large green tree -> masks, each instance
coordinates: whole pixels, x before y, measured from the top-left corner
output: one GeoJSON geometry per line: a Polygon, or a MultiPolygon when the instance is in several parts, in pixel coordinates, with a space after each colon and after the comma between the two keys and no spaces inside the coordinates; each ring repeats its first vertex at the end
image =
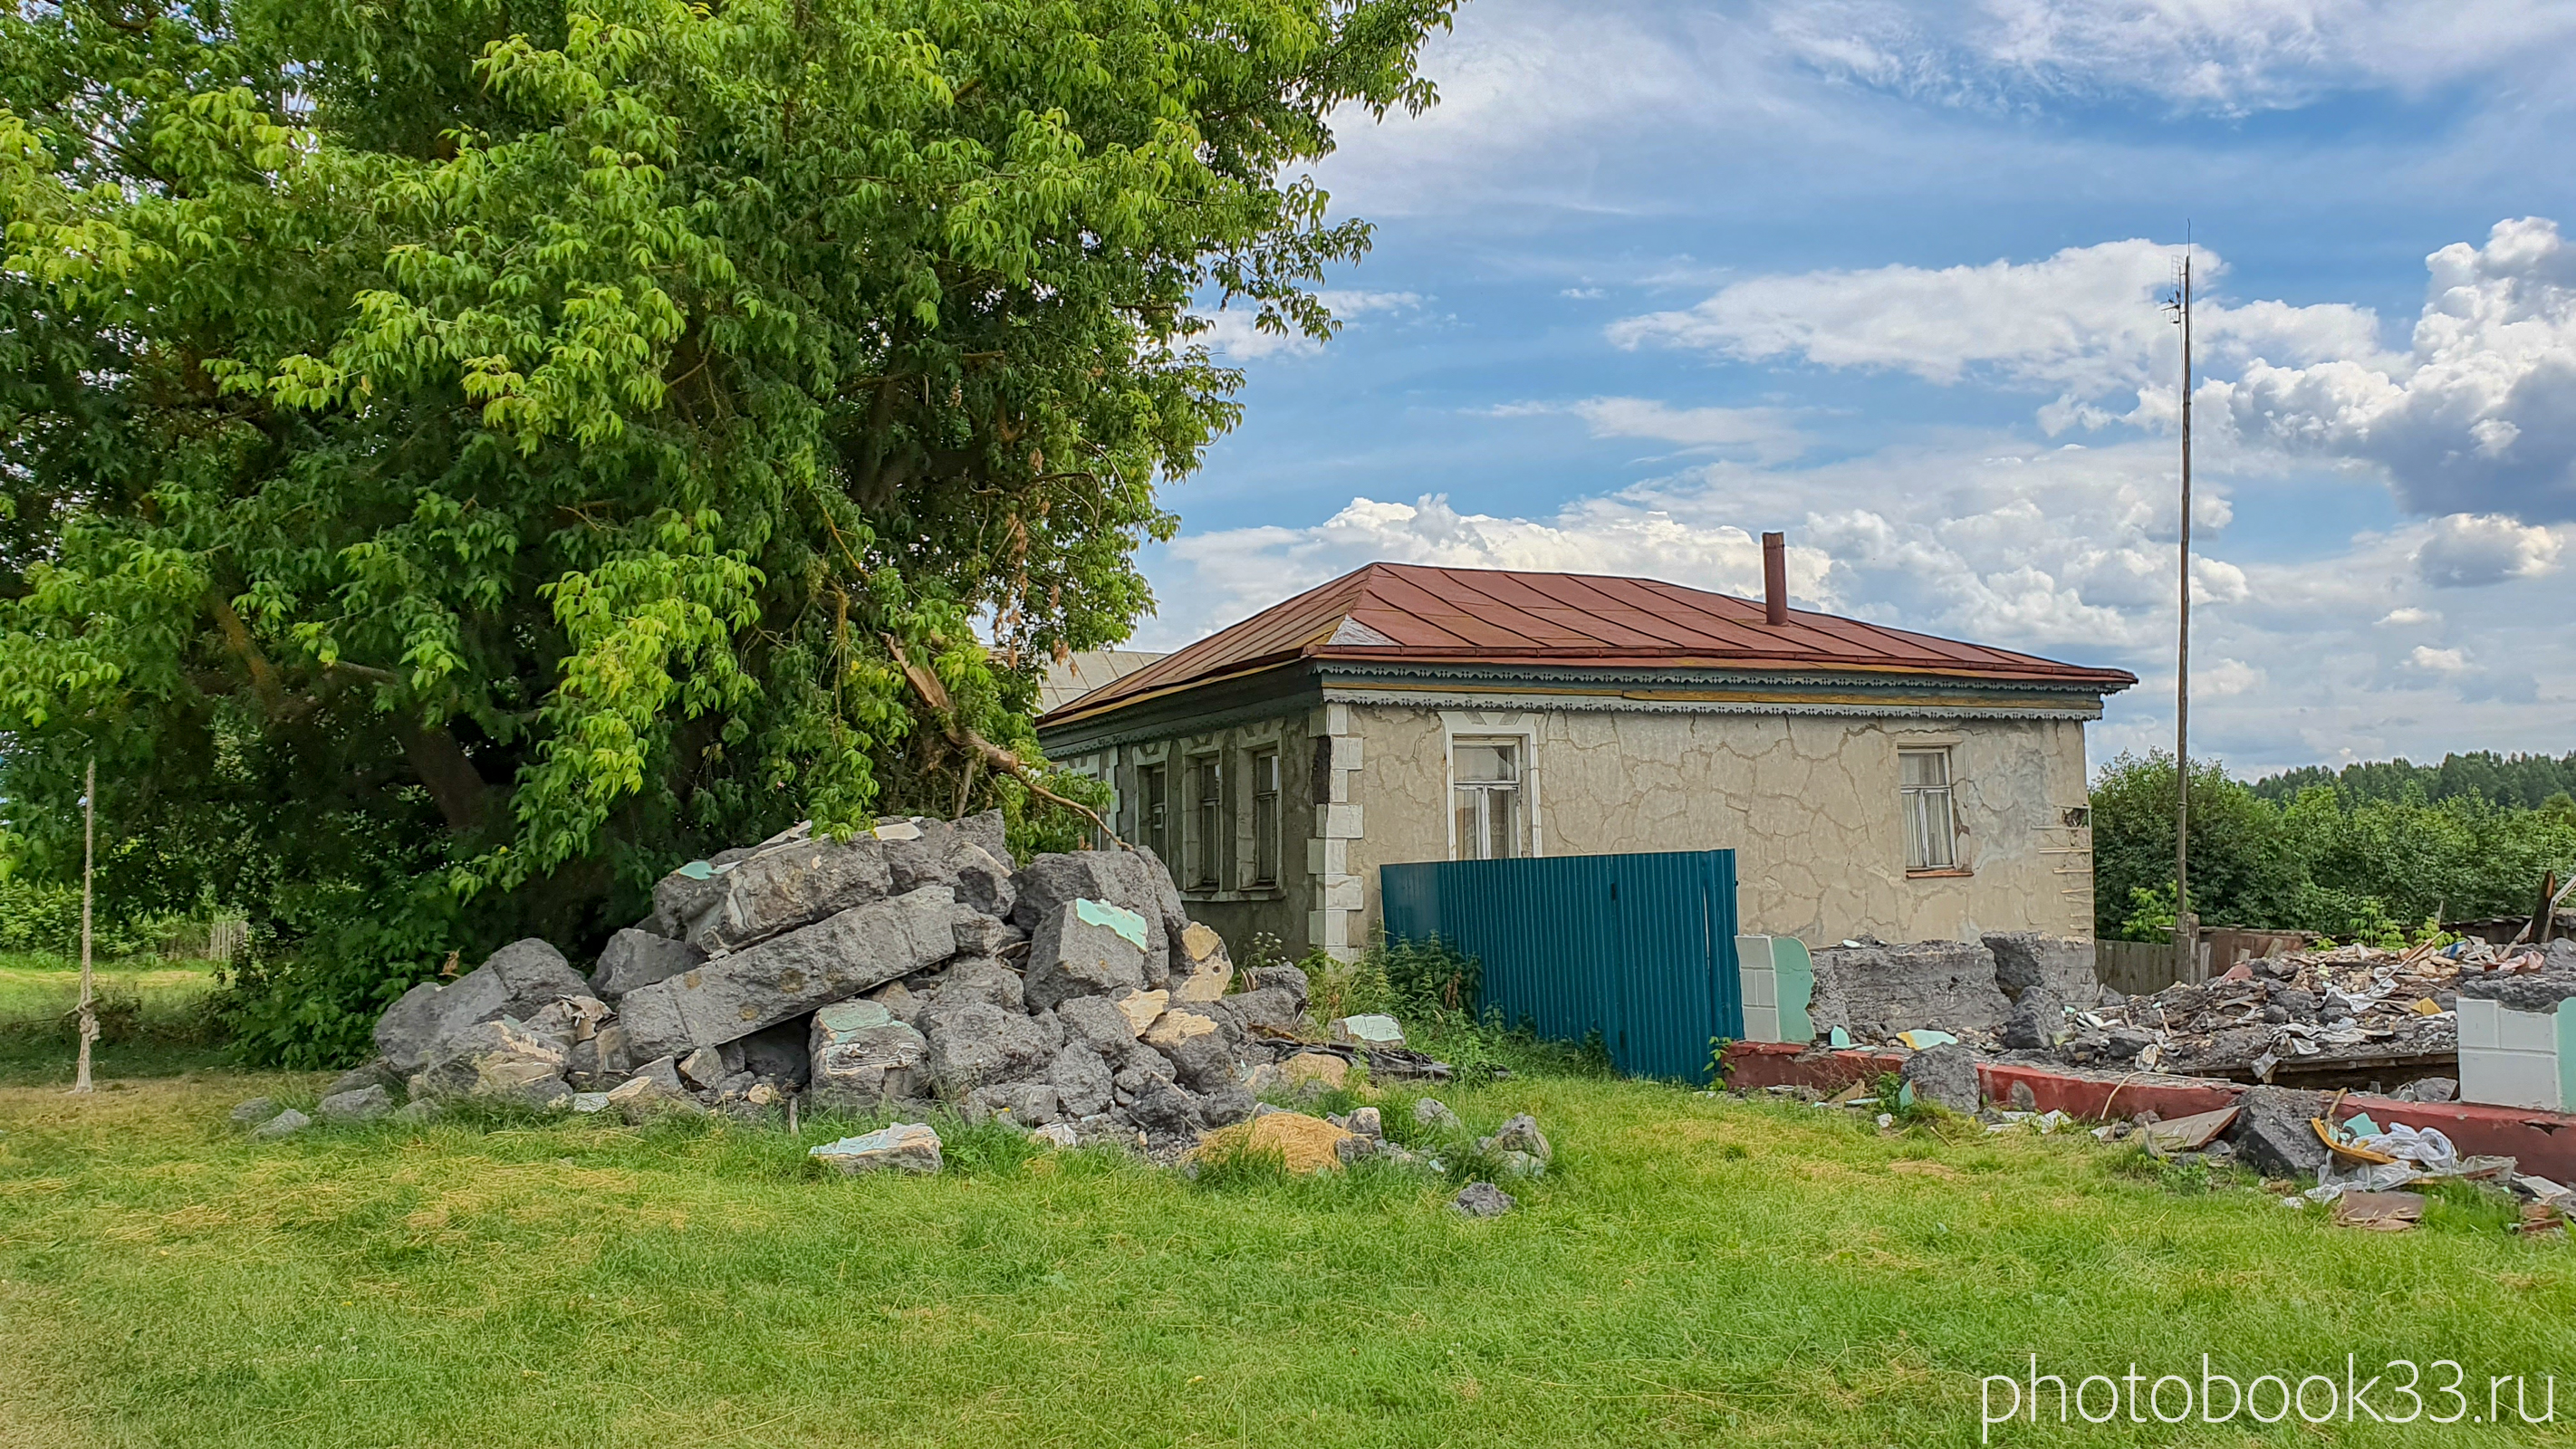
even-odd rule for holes
{"type": "Polygon", "coordinates": [[[1131,552],[1173,526],[1156,495],[1236,419],[1236,378],[1194,342],[1194,306],[1245,306],[1269,329],[1330,330],[1311,286],[1367,242],[1299,168],[1332,149],[1334,123],[1430,102],[1415,56],[1457,0],[72,0],[0,13],[0,731],[0,786],[41,862],[93,751],[117,838],[108,884],[138,906],[221,895],[253,906],[280,948],[243,1006],[256,1047],[294,1061],[345,1052],[378,1002],[445,958],[530,930],[576,944],[631,915],[660,869],[806,816],[846,825],[883,809],[1005,808],[1026,823],[1051,787],[1027,725],[1035,666],[1057,651],[1118,641],[1151,605],[1131,552]]]}

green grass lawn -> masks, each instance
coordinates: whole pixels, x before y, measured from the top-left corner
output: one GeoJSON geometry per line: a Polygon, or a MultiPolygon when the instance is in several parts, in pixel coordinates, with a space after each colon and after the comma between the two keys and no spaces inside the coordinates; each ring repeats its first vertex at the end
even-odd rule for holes
{"type": "MultiPolygon", "coordinates": [[[[213,963],[151,960],[94,964],[92,989],[103,1033],[93,1052],[95,1071],[120,1077],[163,1076],[215,1066],[226,1057],[208,1007],[216,985],[213,963]]],[[[73,1080],[78,1037],[74,1023],[79,994],[78,961],[46,954],[0,953],[0,1086],[68,1084],[73,1080]]]]}
{"type": "MultiPolygon", "coordinates": [[[[961,1140],[943,1177],[838,1179],[811,1171],[802,1148],[829,1135],[700,1123],[372,1126],[253,1146],[225,1127],[225,1110],[252,1092],[310,1095],[319,1078],[202,1075],[120,1083],[87,1100],[27,1087],[0,1091],[0,1442],[15,1446],[1270,1445],[1919,1445],[1977,1443],[1980,1376],[2017,1372],[2196,1372],[2342,1374],[2345,1356],[2460,1360],[2484,1412],[2484,1375],[2576,1370],[2576,1246],[2501,1233],[2496,1212],[2447,1205],[2414,1234],[2357,1233],[2241,1186],[2194,1192],[2080,1136],[1990,1138],[1961,1123],[1886,1137],[1837,1113],[1600,1079],[1525,1077],[1450,1096],[1473,1127],[1530,1109],[1557,1143],[1559,1167],[1503,1219],[1470,1222],[1447,1208],[1448,1186],[1388,1169],[1291,1182],[1257,1173],[1201,1182],[1096,1153],[1028,1156],[990,1127],[961,1140]]],[[[2253,1425],[2010,1426],[1995,1443],[2565,1443],[2564,1429],[2253,1425]]]]}

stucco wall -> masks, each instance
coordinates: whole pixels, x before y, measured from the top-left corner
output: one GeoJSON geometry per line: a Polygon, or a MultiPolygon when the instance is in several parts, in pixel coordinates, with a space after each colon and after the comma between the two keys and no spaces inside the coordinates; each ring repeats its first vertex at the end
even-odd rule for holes
{"type": "Polygon", "coordinates": [[[1448,742],[1456,734],[1517,735],[1528,740],[1536,849],[1548,855],[1724,848],[1738,851],[1739,909],[1745,931],[1797,935],[1813,946],[1868,932],[1885,940],[1972,939],[1985,930],[2033,929],[2089,937],[2093,923],[2090,833],[2080,813],[2087,801],[2083,726],[2079,721],[1899,719],[1586,711],[1450,713],[1411,707],[1350,705],[1350,729],[1363,740],[1365,764],[1353,781],[1361,822],[1348,858],[1366,893],[1360,939],[1379,924],[1376,866],[1392,862],[1451,859],[1448,742]],[[1950,747],[1960,875],[1907,875],[1897,776],[1899,746],[1950,747]]]}

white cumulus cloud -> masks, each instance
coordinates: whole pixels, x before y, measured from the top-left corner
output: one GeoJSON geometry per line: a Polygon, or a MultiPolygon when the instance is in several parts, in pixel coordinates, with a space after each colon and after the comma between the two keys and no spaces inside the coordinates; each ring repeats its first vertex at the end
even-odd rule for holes
{"type": "Polygon", "coordinates": [[[2402,502],[2419,513],[2499,512],[2538,522],[2576,520],[2576,253],[2549,219],[2527,218],[2496,223],[2484,248],[2457,242],[2430,255],[2428,296],[2405,354],[2387,359],[2346,358],[2299,364],[2259,358],[2235,382],[2215,384],[2209,391],[2242,435],[2286,446],[2366,459],[2386,466],[2402,502]]]}
{"type": "Polygon", "coordinates": [[[2562,541],[2548,528],[2520,524],[2511,519],[2490,515],[2453,514],[2434,520],[2428,537],[2415,551],[2413,562],[2425,581],[2438,587],[2480,587],[2518,578],[2536,578],[2556,570],[2563,550],[2562,541]]]}
{"type": "MultiPolygon", "coordinates": [[[[1752,277],[1727,286],[1693,307],[1622,319],[1608,329],[1612,341],[1631,347],[1652,343],[1700,349],[1743,361],[1782,361],[1905,372],[1942,385],[1983,378],[2059,396],[2041,418],[2055,430],[2075,422],[2152,421],[2173,415],[2179,353],[2178,332],[2158,302],[2173,282],[2179,249],[2144,238],[2068,248],[2042,260],[1931,268],[1904,265],[1752,277]],[[2104,411],[2102,402],[2127,394],[2124,412],[2104,411]]],[[[2376,318],[2367,308],[2206,300],[2195,310],[2196,347],[2204,366],[2260,356],[2318,361],[2377,355],[2376,318]]],[[[2194,273],[2204,287],[2224,273],[2223,259],[2204,250],[2194,273]]]]}

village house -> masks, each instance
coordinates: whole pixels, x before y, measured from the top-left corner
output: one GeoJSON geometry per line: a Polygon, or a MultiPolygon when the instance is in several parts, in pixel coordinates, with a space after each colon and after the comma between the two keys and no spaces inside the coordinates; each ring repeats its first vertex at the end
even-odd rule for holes
{"type": "Polygon", "coordinates": [[[1393,862],[1730,848],[1737,852],[1741,929],[1826,944],[1863,933],[1900,942],[2021,929],[2090,937],[2094,912],[2085,725],[2135,677],[1788,607],[1779,535],[1765,537],[1769,597],[1755,602],[1646,579],[1372,563],[1055,706],[1038,724],[1050,757],[1113,786],[1115,829],[1168,863],[1192,911],[1241,949],[1254,932],[1348,956],[1380,925],[1377,867],[1393,862]]]}

